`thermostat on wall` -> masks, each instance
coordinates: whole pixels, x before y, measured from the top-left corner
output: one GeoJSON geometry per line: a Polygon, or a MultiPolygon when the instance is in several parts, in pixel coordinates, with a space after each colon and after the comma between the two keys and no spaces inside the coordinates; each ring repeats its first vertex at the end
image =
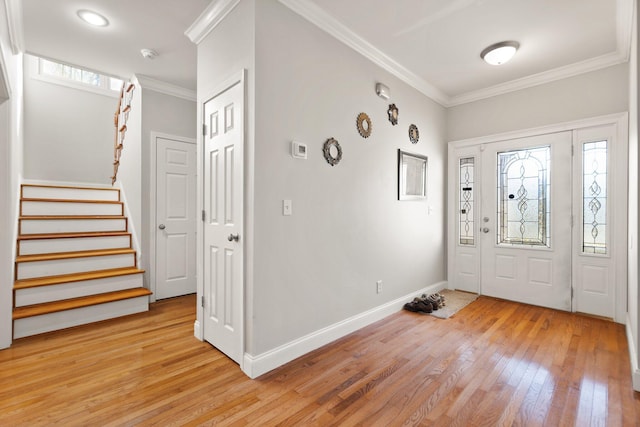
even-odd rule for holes
{"type": "Polygon", "coordinates": [[[291,153],[294,158],[307,159],[307,145],[300,142],[294,141],[292,141],[291,146],[291,153]]]}

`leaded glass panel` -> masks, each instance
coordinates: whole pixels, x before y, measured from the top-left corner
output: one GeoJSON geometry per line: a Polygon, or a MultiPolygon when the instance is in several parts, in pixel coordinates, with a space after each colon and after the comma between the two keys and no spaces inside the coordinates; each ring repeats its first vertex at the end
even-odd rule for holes
{"type": "Polygon", "coordinates": [[[460,158],[459,169],[459,181],[460,185],[459,192],[459,243],[462,245],[474,245],[474,194],[473,190],[474,184],[474,157],[460,158]]]}
{"type": "Polygon", "coordinates": [[[540,245],[550,247],[550,183],[549,174],[551,150],[549,146],[498,153],[498,183],[497,194],[498,198],[497,215],[498,220],[497,235],[497,242],[501,244],[524,245],[540,245]]]}
{"type": "Polygon", "coordinates": [[[583,163],[582,167],[583,181],[583,253],[598,254],[607,254],[607,248],[606,240],[607,228],[607,179],[608,175],[607,150],[607,140],[603,141],[583,143],[583,163]]]}

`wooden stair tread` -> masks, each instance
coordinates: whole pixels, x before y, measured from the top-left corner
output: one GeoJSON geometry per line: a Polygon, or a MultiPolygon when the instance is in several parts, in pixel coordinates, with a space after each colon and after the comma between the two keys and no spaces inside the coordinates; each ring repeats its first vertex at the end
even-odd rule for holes
{"type": "Polygon", "coordinates": [[[72,199],[66,199],[44,198],[21,198],[21,201],[34,202],[50,202],[73,203],[82,203],[105,204],[117,204],[122,205],[123,203],[122,201],[100,200],[94,200],[72,199]]]}
{"type": "Polygon", "coordinates": [[[42,261],[89,257],[128,254],[134,254],[135,250],[131,248],[119,248],[117,249],[106,249],[70,252],[52,253],[41,254],[21,255],[16,257],[16,263],[27,262],[42,261]]]}
{"type": "Polygon", "coordinates": [[[124,236],[128,236],[132,233],[125,231],[102,231],[98,232],[79,232],[59,233],[39,234],[35,234],[19,235],[17,240],[32,240],[47,239],[70,238],[98,237],[107,237],[124,236]]]}
{"type": "Polygon", "coordinates": [[[89,272],[75,273],[54,276],[42,277],[28,279],[18,280],[14,282],[14,290],[25,289],[34,287],[54,285],[79,281],[90,280],[136,274],[141,274],[146,271],[135,267],[125,267],[127,268],[122,268],[103,270],[98,270],[89,272]]]}
{"type": "Polygon", "coordinates": [[[115,191],[120,192],[120,189],[117,188],[99,187],[75,186],[59,185],[33,184],[21,184],[22,187],[28,187],[51,188],[73,189],[84,190],[92,190],[111,191],[115,191]]]}
{"type": "Polygon", "coordinates": [[[14,308],[13,313],[13,320],[42,315],[57,312],[69,310],[112,302],[149,295],[152,293],[147,289],[143,287],[111,292],[76,298],[27,306],[14,308]]]}
{"type": "Polygon", "coordinates": [[[68,220],[91,219],[124,219],[127,218],[123,215],[32,215],[23,215],[18,218],[21,220],[68,220]]]}

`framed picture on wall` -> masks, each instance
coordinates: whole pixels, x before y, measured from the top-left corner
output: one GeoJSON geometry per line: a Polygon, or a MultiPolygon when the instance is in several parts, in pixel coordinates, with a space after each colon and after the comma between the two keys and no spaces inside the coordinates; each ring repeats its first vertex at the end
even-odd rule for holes
{"type": "Polygon", "coordinates": [[[427,196],[427,180],[428,158],[422,155],[410,153],[398,149],[398,200],[426,200],[427,196]]]}

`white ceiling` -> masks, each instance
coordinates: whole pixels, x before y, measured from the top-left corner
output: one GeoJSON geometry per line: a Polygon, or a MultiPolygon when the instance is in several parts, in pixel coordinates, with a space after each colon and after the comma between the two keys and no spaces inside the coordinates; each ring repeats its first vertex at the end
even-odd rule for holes
{"type": "Polygon", "coordinates": [[[128,79],[135,74],[142,75],[191,90],[196,90],[196,46],[183,34],[209,4],[211,0],[21,0],[23,11],[24,48],[26,52],[128,79]],[[75,16],[78,9],[87,9],[100,13],[109,19],[110,25],[104,28],[90,27],[75,16]],[[145,60],[140,53],[141,48],[152,48],[160,55],[153,60],[145,60]]]}
{"type": "MultiPolygon", "coordinates": [[[[382,66],[443,105],[453,105],[628,61],[633,0],[299,0],[278,0],[282,3],[382,66]],[[499,67],[487,65],[479,57],[480,51],[491,43],[516,39],[522,46],[512,62],[499,67]]],[[[204,10],[211,11],[230,0],[22,0],[25,51],[126,78],[134,74],[143,75],[191,90],[196,86],[196,47],[183,33],[204,10]],[[106,16],[112,22],[108,28],[91,28],[77,19],[75,12],[81,8],[94,10],[106,16]],[[142,47],[156,49],[161,56],[152,61],[144,60],[139,53],[142,47]]]]}

